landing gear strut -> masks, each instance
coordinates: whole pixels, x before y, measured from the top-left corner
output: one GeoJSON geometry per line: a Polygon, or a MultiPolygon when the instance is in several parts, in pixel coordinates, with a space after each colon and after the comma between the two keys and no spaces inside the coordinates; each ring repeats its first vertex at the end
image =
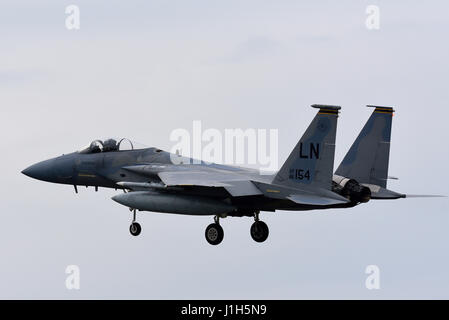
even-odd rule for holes
{"type": "Polygon", "coordinates": [[[205,236],[208,243],[212,245],[217,245],[221,243],[224,237],[224,232],[222,227],[220,226],[219,221],[219,217],[215,215],[214,219],[214,223],[210,224],[206,229],[205,232],[205,236]]]}
{"type": "Polygon", "coordinates": [[[255,212],[254,217],[255,221],[252,225],[250,229],[250,233],[253,240],[257,242],[264,242],[268,237],[269,233],[269,229],[267,225],[267,224],[262,221],[259,220],[259,212],[255,212]]]}
{"type": "Polygon", "coordinates": [[[134,236],[138,236],[141,232],[141,227],[139,223],[137,222],[136,221],[136,209],[133,209],[133,219],[129,229],[131,234],[134,236]]]}

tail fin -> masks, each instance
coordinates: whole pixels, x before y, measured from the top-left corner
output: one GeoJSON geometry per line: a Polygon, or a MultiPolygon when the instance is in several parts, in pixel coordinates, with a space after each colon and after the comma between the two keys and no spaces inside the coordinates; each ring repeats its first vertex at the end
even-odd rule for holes
{"type": "Polygon", "coordinates": [[[389,107],[373,106],[369,105],[367,106],[376,108],[356,139],[335,173],[337,175],[357,180],[360,183],[364,183],[376,185],[386,188],[388,176],[388,169],[390,148],[393,108],[389,107]]]}
{"type": "Polygon", "coordinates": [[[323,188],[330,190],[332,185],[336,132],[338,114],[341,107],[337,106],[321,105],[312,105],[312,107],[320,109],[302,137],[297,144],[273,180],[274,184],[288,185],[292,186],[307,185],[323,188]]]}

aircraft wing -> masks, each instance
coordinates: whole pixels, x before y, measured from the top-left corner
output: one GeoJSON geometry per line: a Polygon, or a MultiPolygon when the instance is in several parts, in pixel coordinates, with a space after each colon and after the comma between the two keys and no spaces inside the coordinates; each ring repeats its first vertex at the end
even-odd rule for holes
{"type": "Polygon", "coordinates": [[[256,181],[254,181],[243,173],[202,167],[173,167],[167,166],[161,167],[143,166],[127,167],[127,169],[142,175],[157,175],[162,182],[158,184],[152,183],[143,183],[119,182],[118,184],[131,189],[136,190],[160,188],[168,188],[172,189],[183,188],[191,186],[210,187],[224,188],[232,197],[264,195],[269,198],[280,199],[287,199],[299,204],[321,206],[347,203],[349,200],[329,190],[325,190],[321,188],[315,188],[306,190],[256,181]]]}
{"type": "Polygon", "coordinates": [[[162,182],[168,186],[183,186],[192,185],[214,187],[222,187],[230,185],[222,181],[229,179],[229,175],[221,173],[213,173],[206,171],[165,171],[163,172],[159,172],[158,175],[162,182]]]}
{"type": "Polygon", "coordinates": [[[249,180],[243,179],[243,177],[235,176],[234,178],[232,174],[221,172],[207,172],[201,171],[197,172],[179,171],[166,171],[158,173],[158,175],[164,184],[168,186],[186,186],[191,185],[195,186],[216,187],[222,187],[228,191],[234,197],[240,196],[259,195],[264,194],[249,180]]]}
{"type": "Polygon", "coordinates": [[[191,186],[210,187],[222,187],[231,195],[235,197],[242,196],[262,195],[263,194],[246,176],[230,171],[218,170],[213,168],[197,167],[198,168],[176,166],[178,167],[164,166],[150,166],[138,166],[126,167],[126,169],[135,173],[146,176],[157,175],[162,183],[159,184],[137,183],[121,181],[118,184],[127,188],[138,190],[149,188],[179,188],[191,186]]]}

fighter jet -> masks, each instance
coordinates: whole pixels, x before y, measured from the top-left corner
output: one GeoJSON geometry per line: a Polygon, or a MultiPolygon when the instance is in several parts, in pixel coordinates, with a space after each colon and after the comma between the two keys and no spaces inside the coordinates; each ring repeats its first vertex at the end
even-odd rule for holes
{"type": "Polygon", "coordinates": [[[25,169],[21,173],[36,179],[56,183],[73,185],[77,193],[77,186],[88,186],[120,189],[124,192],[111,197],[115,201],[129,208],[133,214],[129,230],[134,237],[141,233],[141,226],[136,220],[136,211],[146,211],[192,215],[211,215],[215,221],[206,227],[205,236],[208,243],[218,245],[224,239],[224,232],[219,219],[227,217],[254,217],[249,234],[257,242],[263,242],[268,238],[269,228],[259,217],[260,211],[292,210],[297,211],[336,208],[349,208],[373,199],[394,199],[406,196],[386,189],[390,140],[392,107],[376,107],[373,114],[335,173],[333,174],[337,120],[341,107],[329,105],[311,105],[319,111],[278,172],[270,175],[261,174],[259,170],[197,161],[155,148],[136,148],[132,142],[126,139],[95,140],[86,148],[76,152],[40,162],[25,169]],[[124,148],[125,143],[130,147],[124,148]]]}

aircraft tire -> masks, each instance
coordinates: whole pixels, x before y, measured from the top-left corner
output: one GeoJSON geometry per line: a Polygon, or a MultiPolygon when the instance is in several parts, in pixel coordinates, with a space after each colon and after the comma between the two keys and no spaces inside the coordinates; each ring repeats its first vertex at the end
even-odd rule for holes
{"type": "Polygon", "coordinates": [[[138,236],[141,232],[141,227],[139,223],[135,222],[131,224],[129,229],[131,234],[132,235],[134,236],[138,236]]]}
{"type": "Polygon", "coordinates": [[[222,227],[217,223],[212,223],[206,228],[205,235],[207,242],[212,245],[217,245],[221,243],[224,237],[224,232],[222,227]]]}
{"type": "Polygon", "coordinates": [[[252,225],[250,229],[250,233],[253,240],[257,242],[264,242],[268,237],[269,233],[269,229],[267,225],[267,224],[262,221],[257,221],[252,224],[252,225]]]}

